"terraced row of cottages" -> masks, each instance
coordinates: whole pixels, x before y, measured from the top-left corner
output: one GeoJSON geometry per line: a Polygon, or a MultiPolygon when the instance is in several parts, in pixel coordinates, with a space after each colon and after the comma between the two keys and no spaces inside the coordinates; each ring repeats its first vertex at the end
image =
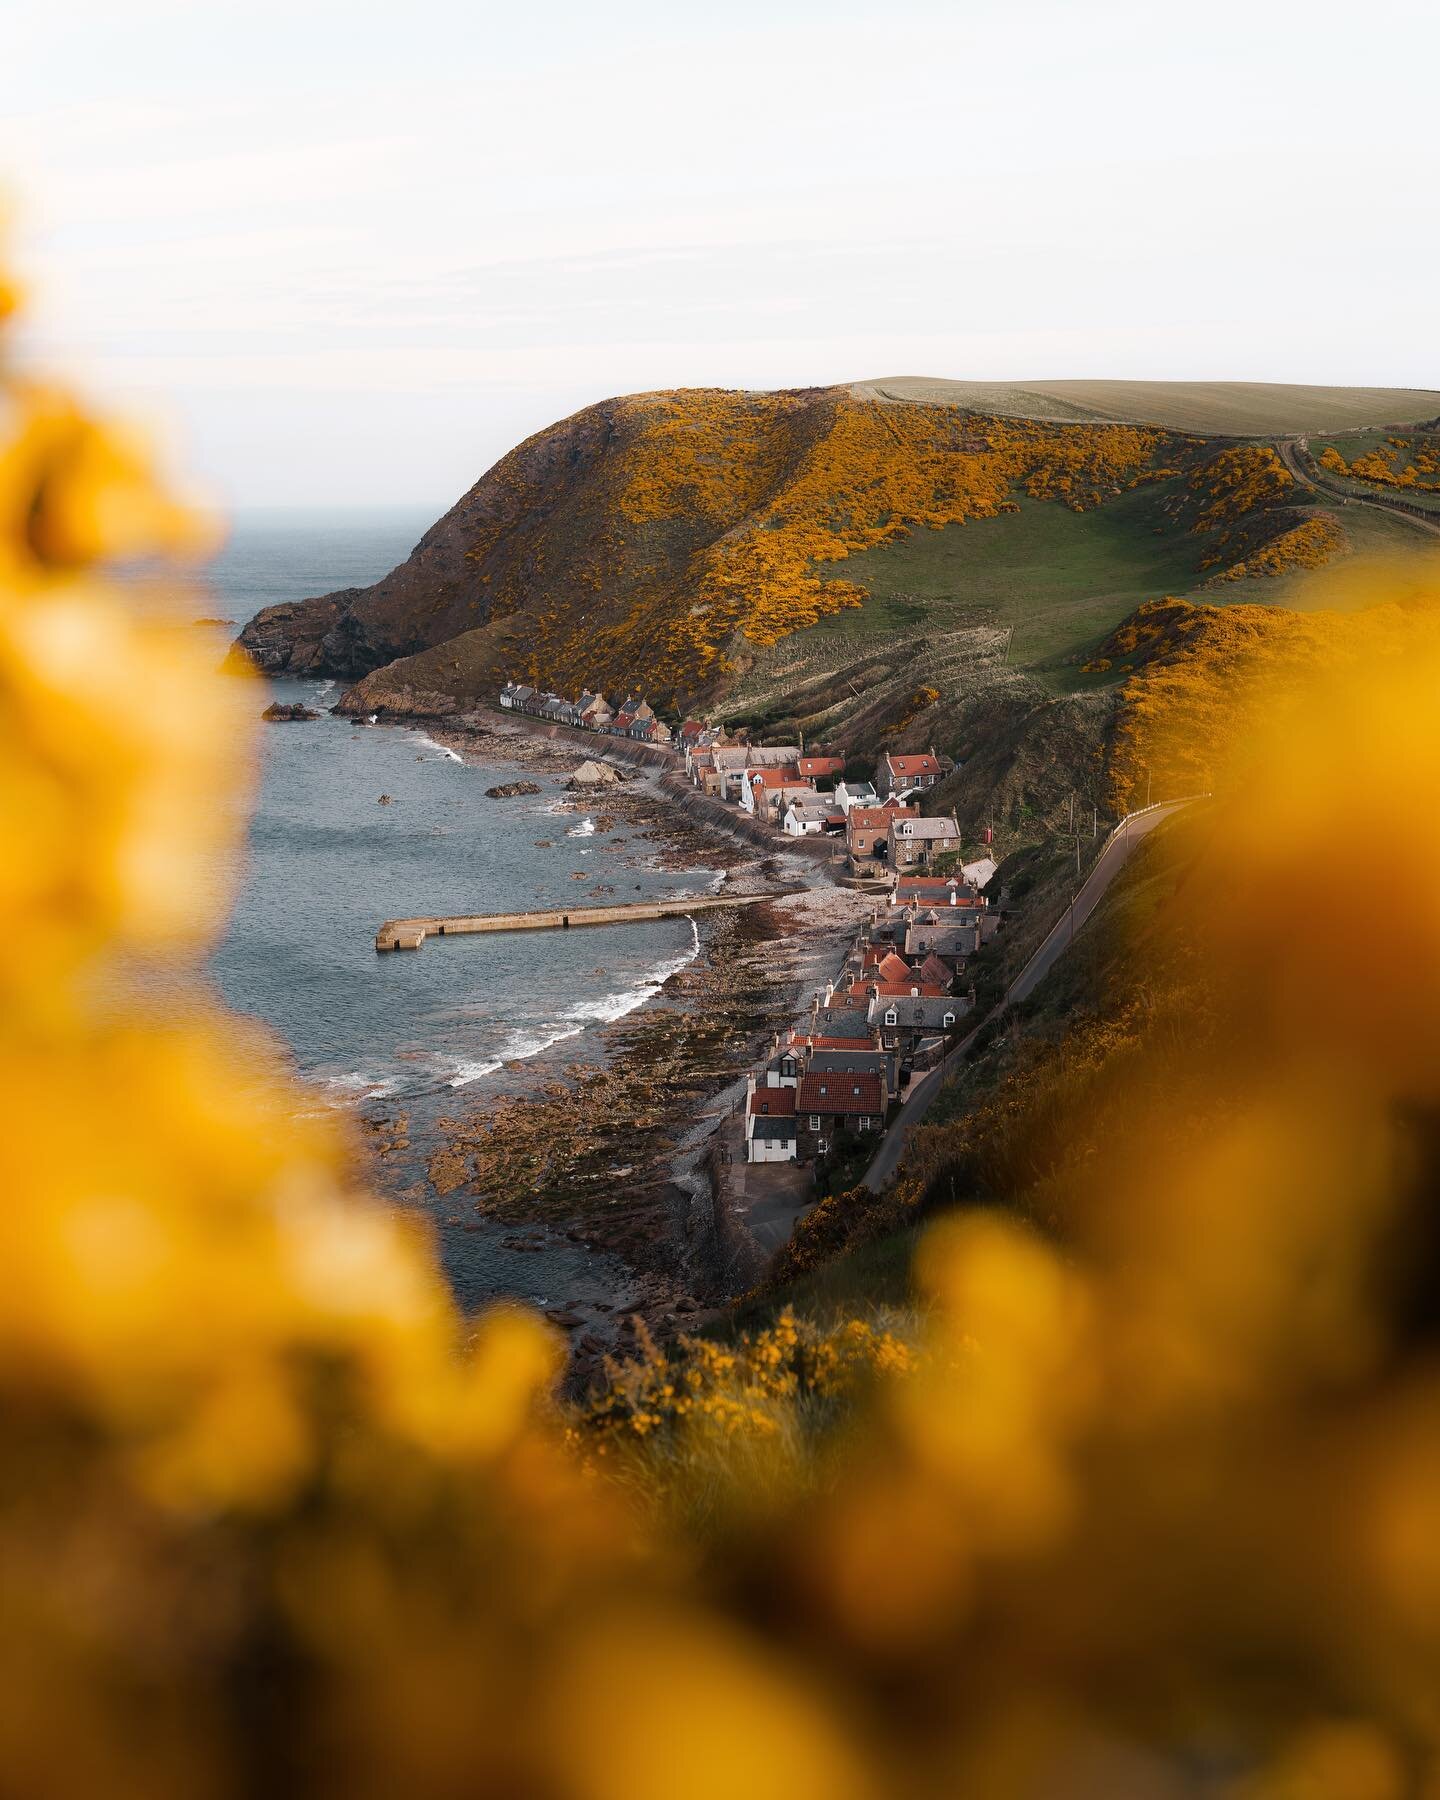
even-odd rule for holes
{"type": "Polygon", "coordinates": [[[1001,929],[1001,917],[975,882],[963,878],[903,875],[859,935],[837,980],[815,998],[809,1018],[774,1043],[770,1059],[748,1078],[743,1120],[747,1162],[806,1162],[868,1154],[917,1073],[933,1065],[949,1043],[968,1031],[976,999],[966,965],[1001,929]]]}
{"type": "Polygon", "coordinates": [[[955,765],[933,751],[882,755],[870,779],[857,779],[839,756],[806,755],[802,745],[754,746],[718,742],[683,746],[687,771],[694,786],[790,836],[830,835],[853,872],[889,885],[835,983],[816,999],[809,1018],[774,1044],[772,1057],[748,1079],[744,1108],[745,1157],[748,1162],[832,1162],[868,1154],[917,1073],[930,1067],[965,1029],[975,1001],[965,966],[1000,929],[1001,918],[983,891],[996,869],[987,853],[965,864],[956,816],[925,815],[926,797],[955,765]]]}
{"type": "Polygon", "coordinates": [[[617,707],[612,707],[603,694],[586,691],[577,700],[509,681],[500,691],[499,704],[503,709],[563,725],[667,747],[673,743],[676,733],[665,721],[658,717],[645,698],[626,697],[617,707]]]}
{"type": "Polygon", "coordinates": [[[871,778],[845,777],[846,761],[838,756],[806,755],[801,745],[759,746],[694,739],[682,742],[687,772],[694,786],[790,837],[826,836],[836,839],[855,875],[880,879],[938,868],[959,868],[963,877],[983,884],[995,866],[986,854],[961,866],[961,833],[955,816],[926,816],[922,811],[923,798],[955,765],[932,750],[906,754],[884,753],[871,778]]]}

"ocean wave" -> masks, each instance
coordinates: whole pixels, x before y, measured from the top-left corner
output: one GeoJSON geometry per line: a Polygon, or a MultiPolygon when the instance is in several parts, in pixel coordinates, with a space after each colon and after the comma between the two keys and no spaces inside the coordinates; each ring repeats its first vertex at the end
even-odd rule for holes
{"type": "Polygon", "coordinates": [[[352,1071],[334,1075],[316,1075],[311,1078],[313,1086],[332,1091],[338,1101],[356,1101],[389,1097],[396,1092],[401,1082],[396,1075],[383,1076],[370,1074],[361,1071],[352,1071]]]}
{"type": "Polygon", "coordinates": [[[448,1080],[447,1085],[452,1088],[461,1087],[496,1071],[503,1066],[503,1059],[495,1059],[480,1061],[458,1059],[454,1065],[455,1073],[448,1080]]]}
{"type": "MultiPolygon", "coordinates": [[[[498,1045],[490,1057],[458,1056],[446,1059],[443,1086],[459,1089],[492,1074],[508,1064],[530,1060],[596,1025],[612,1023],[637,1009],[654,996],[666,980],[693,962],[700,953],[700,938],[694,918],[689,919],[692,945],[640,976],[633,987],[580,1002],[566,1010],[558,1019],[515,1031],[498,1045]]],[[[397,1091],[398,1079],[372,1083],[371,1078],[357,1074],[330,1078],[330,1085],[348,1090],[355,1098],[374,1098],[397,1091]]]]}
{"type": "Polygon", "coordinates": [[[636,987],[576,1004],[565,1016],[588,1024],[613,1022],[640,1007],[673,975],[681,971],[697,958],[700,952],[700,941],[697,927],[693,918],[686,918],[692,930],[692,946],[680,955],[661,964],[642,977],[636,987]]]}
{"type": "Polygon", "coordinates": [[[408,734],[410,741],[434,752],[441,758],[457,763],[463,763],[463,758],[452,749],[438,743],[422,731],[415,730],[408,734]]]}
{"type": "Polygon", "coordinates": [[[587,815],[581,822],[566,832],[567,837],[575,838],[593,835],[596,829],[593,819],[587,815]]]}
{"type": "Polygon", "coordinates": [[[520,1032],[515,1034],[501,1046],[504,1062],[525,1061],[542,1054],[556,1044],[579,1035],[584,1028],[582,1023],[557,1028],[539,1027],[533,1032],[520,1032]]]}

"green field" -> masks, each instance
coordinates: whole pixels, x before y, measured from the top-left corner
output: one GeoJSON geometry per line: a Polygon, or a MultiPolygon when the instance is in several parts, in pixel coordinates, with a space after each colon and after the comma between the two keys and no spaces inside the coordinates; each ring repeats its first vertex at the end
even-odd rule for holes
{"type": "Polygon", "coordinates": [[[1052,502],[1019,501],[1019,512],[931,531],[922,529],[831,566],[828,576],[859,584],[871,594],[865,607],[831,616],[804,636],[820,658],[841,663],[907,631],[944,631],[982,622],[1014,627],[1009,659],[1057,691],[1095,686],[1102,678],[1083,676],[1079,667],[1090,651],[1143,601],[1174,594],[1216,604],[1267,604],[1306,610],[1332,606],[1348,610],[1367,604],[1363,572],[1379,559],[1408,558],[1426,550],[1422,535],[1401,518],[1362,506],[1338,511],[1353,553],[1322,570],[1208,585],[1214,572],[1199,568],[1205,545],[1165,516],[1161,503],[1178,485],[1170,482],[1134,490],[1082,515],[1052,502]]]}
{"type": "Polygon", "coordinates": [[[925,622],[942,629],[987,620],[1014,628],[1010,660],[1057,679],[1143,600],[1192,591],[1202,580],[1200,543],[1164,517],[1160,503],[1178,484],[1171,482],[1136,489],[1082,515],[1054,503],[1020,499],[1018,512],[932,531],[920,530],[834,565],[833,576],[865,586],[872,598],[862,610],[833,616],[809,634],[818,645],[828,637],[855,640],[925,622]]]}

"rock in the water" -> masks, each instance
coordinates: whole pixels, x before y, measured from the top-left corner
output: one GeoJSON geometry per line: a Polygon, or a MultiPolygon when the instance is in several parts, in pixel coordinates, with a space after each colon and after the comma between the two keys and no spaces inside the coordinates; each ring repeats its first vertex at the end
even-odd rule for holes
{"type": "Polygon", "coordinates": [[[319,717],[320,713],[299,703],[272,702],[262,713],[262,719],[270,722],[311,721],[319,717]]]}
{"type": "Polygon", "coordinates": [[[569,779],[567,786],[572,789],[585,789],[618,783],[622,778],[614,768],[603,762],[587,760],[574,773],[569,779]]]}
{"type": "Polygon", "coordinates": [[[381,805],[389,805],[393,804],[392,796],[383,793],[378,799],[377,803],[381,805]]]}
{"type": "Polygon", "coordinates": [[[524,780],[496,785],[486,789],[486,796],[492,798],[505,798],[537,794],[543,791],[541,785],[534,782],[524,780]]]}

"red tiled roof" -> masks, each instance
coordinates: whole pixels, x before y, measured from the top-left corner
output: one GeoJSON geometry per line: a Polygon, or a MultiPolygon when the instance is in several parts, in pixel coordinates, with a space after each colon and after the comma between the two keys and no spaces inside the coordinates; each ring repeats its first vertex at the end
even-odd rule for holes
{"type": "Polygon", "coordinates": [[[897,812],[918,814],[918,808],[894,805],[871,807],[852,807],[848,816],[851,828],[886,828],[897,812]]]}
{"type": "Polygon", "coordinates": [[[806,1040],[809,1048],[819,1050],[874,1050],[874,1042],[872,1038],[813,1036],[806,1040]]]}
{"type": "Polygon", "coordinates": [[[909,979],[913,973],[911,966],[893,950],[889,950],[877,965],[877,976],[881,981],[898,982],[909,979]]]}
{"type": "Polygon", "coordinates": [[[866,1072],[828,1073],[803,1076],[798,1089],[798,1111],[802,1113],[840,1115],[866,1115],[882,1119],[885,1111],[885,1103],[879,1075],[866,1072]]]}
{"type": "Polygon", "coordinates": [[[936,983],[948,989],[952,983],[952,976],[950,970],[932,950],[924,959],[917,971],[922,982],[936,983]]]}
{"type": "Polygon", "coordinates": [[[948,905],[984,907],[988,904],[983,896],[971,893],[962,886],[938,877],[925,877],[900,875],[893,893],[897,900],[902,894],[918,899],[932,900],[948,905]]]}
{"type": "Polygon", "coordinates": [[[844,759],[839,757],[813,756],[799,758],[797,765],[800,775],[808,777],[816,777],[842,773],[844,766],[844,759]]]}
{"type": "Polygon", "coordinates": [[[777,1116],[793,1116],[795,1112],[795,1088],[787,1087],[758,1087],[750,1097],[749,1110],[752,1115],[777,1116]]]}
{"type": "Polygon", "coordinates": [[[898,755],[887,752],[887,760],[890,767],[895,773],[912,775],[940,773],[938,759],[929,753],[898,755]]]}
{"type": "Polygon", "coordinates": [[[809,785],[802,782],[794,766],[781,766],[779,767],[751,768],[746,770],[746,780],[753,787],[777,788],[787,786],[809,785]]]}
{"type": "Polygon", "coordinates": [[[946,990],[938,985],[912,977],[909,981],[883,981],[866,984],[863,980],[856,983],[851,992],[864,996],[869,985],[877,989],[879,998],[910,998],[919,997],[944,998],[946,990]]]}

